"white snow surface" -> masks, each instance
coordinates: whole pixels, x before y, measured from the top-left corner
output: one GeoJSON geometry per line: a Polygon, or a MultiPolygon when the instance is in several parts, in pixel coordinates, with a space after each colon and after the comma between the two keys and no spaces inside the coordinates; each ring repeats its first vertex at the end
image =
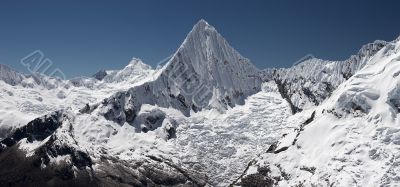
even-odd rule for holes
{"type": "MultiPolygon", "coordinates": [[[[400,71],[400,41],[393,41],[383,48],[367,61],[364,67],[348,80],[342,84],[335,90],[330,98],[317,107],[295,115],[301,117],[310,116],[312,110],[316,111],[315,119],[301,130],[296,142],[293,135],[286,135],[292,138],[291,142],[295,141],[293,146],[287,145],[288,149],[277,154],[271,153],[263,153],[249,171],[254,171],[255,168],[268,166],[271,170],[271,177],[281,177],[278,186],[293,186],[297,185],[312,186],[396,186],[400,185],[399,173],[400,137],[399,102],[400,98],[399,91],[400,77],[398,76],[400,71]]],[[[289,140],[284,138],[279,142],[283,143],[289,140]]],[[[294,134],[299,133],[295,130],[294,134]]]]}
{"type": "MultiPolygon", "coordinates": [[[[123,70],[107,70],[101,80],[91,77],[82,77],[64,81],[40,75],[23,75],[5,66],[0,66],[0,127],[4,130],[12,129],[53,111],[64,109],[63,125],[55,132],[58,143],[71,145],[78,150],[86,150],[93,160],[95,169],[102,156],[112,156],[124,161],[134,162],[150,155],[169,160],[182,167],[198,171],[208,176],[210,186],[228,186],[238,179],[251,161],[255,159],[255,163],[249,167],[244,176],[257,173],[257,168],[268,165],[271,177],[281,178],[277,186],[294,186],[300,184],[307,186],[399,186],[400,158],[400,101],[400,41],[387,42],[377,41],[362,48],[358,54],[345,61],[326,61],[313,58],[287,69],[267,70],[267,76],[276,76],[291,83],[288,91],[293,104],[305,110],[292,116],[289,103],[283,99],[274,80],[261,83],[260,71],[230,46],[215,28],[202,19],[194,27],[175,54],[165,66],[156,70],[134,58],[123,70]],[[278,140],[277,149],[288,148],[280,153],[266,153],[267,149],[278,140]],[[127,109],[137,110],[135,120],[129,120],[127,109]],[[308,119],[315,110],[315,118],[302,129],[300,125],[308,119]],[[313,93],[315,97],[306,96],[305,88],[313,93]],[[89,112],[78,111],[89,104],[89,112]],[[175,137],[170,137],[170,129],[176,129],[175,137]],[[198,95],[205,97],[199,100],[198,95]]],[[[29,156],[49,139],[29,143],[23,138],[18,145],[29,156]]],[[[68,161],[68,157],[52,158],[51,163],[56,164],[62,161],[68,161]]]]}
{"type": "Polygon", "coordinates": [[[177,138],[171,141],[174,145],[176,153],[174,155],[184,166],[205,172],[208,175],[213,186],[227,186],[237,179],[248,163],[255,156],[263,152],[283,134],[291,131],[291,129],[297,125],[288,119],[291,114],[290,107],[279,94],[274,82],[268,82],[263,85],[262,91],[246,99],[246,104],[229,110],[224,114],[219,114],[215,111],[206,111],[195,114],[188,118],[183,118],[177,130],[177,138]]]}
{"type": "Polygon", "coordinates": [[[343,61],[332,61],[319,59],[314,57],[306,59],[290,68],[272,69],[268,69],[264,71],[264,79],[271,80],[277,79],[283,83],[293,104],[300,109],[306,109],[314,107],[318,105],[331,96],[332,91],[336,89],[341,84],[365,66],[368,61],[381,49],[389,43],[387,42],[378,40],[374,42],[364,45],[357,54],[352,56],[348,59],[343,61]]]}
{"type": "MultiPolygon", "coordinates": [[[[0,79],[0,101],[2,105],[0,108],[0,128],[5,132],[25,124],[34,119],[57,110],[66,109],[77,110],[82,108],[89,103],[96,103],[118,91],[126,90],[136,85],[139,85],[151,79],[156,72],[150,66],[146,65],[138,59],[134,58],[126,67],[121,70],[111,71],[102,81],[89,77],[82,77],[64,81],[41,75],[24,75],[19,73],[4,65],[0,66],[1,76],[8,77],[7,79],[0,79]],[[10,82],[17,82],[11,85],[10,82]],[[9,76],[11,73],[12,77],[9,76]]],[[[0,134],[0,138],[5,134],[0,134]]]]}

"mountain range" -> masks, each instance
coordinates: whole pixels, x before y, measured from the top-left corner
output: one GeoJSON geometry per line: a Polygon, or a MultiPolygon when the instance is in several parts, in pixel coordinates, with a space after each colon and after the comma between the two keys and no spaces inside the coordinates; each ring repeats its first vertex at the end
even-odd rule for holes
{"type": "Polygon", "coordinates": [[[393,41],[378,41],[362,46],[358,53],[343,61],[324,60],[313,57],[305,59],[289,68],[272,68],[260,70],[238,52],[205,20],[200,20],[189,33],[183,42],[166,64],[155,69],[135,58],[122,70],[100,70],[92,76],[64,80],[34,73],[29,75],[18,72],[7,66],[0,65],[0,170],[0,186],[238,186],[400,186],[400,126],[400,38],[393,41]]]}

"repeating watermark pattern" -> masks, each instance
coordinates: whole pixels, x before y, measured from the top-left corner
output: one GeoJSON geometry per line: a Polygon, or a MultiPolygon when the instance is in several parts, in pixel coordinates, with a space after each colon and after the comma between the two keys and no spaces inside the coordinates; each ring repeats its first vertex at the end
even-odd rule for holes
{"type": "Polygon", "coordinates": [[[61,80],[66,80],[66,76],[62,70],[54,66],[54,64],[52,60],[46,57],[45,57],[44,53],[40,50],[35,50],[35,51],[29,54],[20,60],[21,64],[25,66],[29,72],[33,75],[44,75],[55,78],[61,80]]]}
{"type": "Polygon", "coordinates": [[[46,57],[44,53],[40,50],[35,50],[20,60],[20,63],[25,67],[26,67],[29,72],[33,77],[37,83],[49,89],[54,89],[58,90],[57,96],[62,99],[67,97],[69,95],[70,91],[69,87],[66,81],[67,79],[65,74],[60,68],[56,67],[52,60],[46,57]],[[56,81],[49,82],[45,76],[51,79],[56,79],[56,81]]]}
{"type": "Polygon", "coordinates": [[[156,68],[157,66],[157,69],[161,68],[169,62],[171,58],[176,54],[173,53],[163,59],[159,61],[158,61],[156,68]]]}
{"type": "Polygon", "coordinates": [[[317,58],[312,54],[308,54],[306,55],[294,62],[292,66],[294,66],[306,61],[312,59],[317,58]]]}

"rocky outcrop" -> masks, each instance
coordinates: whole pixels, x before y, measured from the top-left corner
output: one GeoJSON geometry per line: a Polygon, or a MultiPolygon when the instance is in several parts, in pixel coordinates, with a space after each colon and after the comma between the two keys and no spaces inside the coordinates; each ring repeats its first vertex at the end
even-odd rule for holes
{"type": "MultiPolygon", "coordinates": [[[[163,158],[152,156],[144,156],[139,159],[128,162],[104,153],[100,157],[92,155],[85,149],[82,149],[74,137],[73,120],[69,113],[60,111],[34,120],[25,126],[18,129],[10,136],[1,141],[0,162],[2,166],[0,169],[0,185],[5,186],[119,186],[205,186],[207,182],[206,177],[193,171],[182,168],[171,161],[163,158]],[[24,148],[29,146],[31,150],[24,148]]],[[[138,117],[148,122],[148,125],[156,125],[165,119],[165,114],[159,112],[159,115],[147,114],[138,117]]],[[[174,135],[172,128],[167,128],[171,134],[166,138],[170,138],[174,135]]]]}
{"type": "Polygon", "coordinates": [[[100,81],[104,79],[103,78],[107,76],[108,75],[106,71],[105,70],[101,70],[99,71],[93,75],[94,78],[100,81]]]}
{"type": "Polygon", "coordinates": [[[8,147],[10,147],[14,145],[19,141],[24,138],[26,138],[28,142],[32,143],[34,141],[41,141],[53,134],[60,126],[62,123],[61,119],[63,115],[62,111],[58,111],[51,114],[45,116],[41,118],[38,118],[28,123],[27,125],[17,129],[12,133],[12,135],[6,138],[0,142],[0,151],[8,147]]]}

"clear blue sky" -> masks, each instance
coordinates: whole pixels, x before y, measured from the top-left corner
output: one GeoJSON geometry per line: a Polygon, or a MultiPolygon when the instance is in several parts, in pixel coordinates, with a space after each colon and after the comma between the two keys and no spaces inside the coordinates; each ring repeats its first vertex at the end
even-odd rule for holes
{"type": "Polygon", "coordinates": [[[19,63],[20,59],[35,50],[39,49],[70,77],[82,75],[90,75],[100,69],[119,69],[125,66],[132,57],[139,57],[146,63],[154,66],[157,62],[175,51],[193,26],[199,19],[203,18],[216,27],[219,32],[244,56],[250,59],[259,68],[292,66],[293,62],[305,55],[311,53],[320,58],[335,60],[345,59],[359,50],[360,46],[376,39],[393,40],[400,34],[400,2],[395,0],[380,1],[358,0],[351,1],[347,0],[323,1],[318,0],[290,1],[285,0],[277,1],[256,0],[252,1],[218,0],[189,1],[185,0],[154,1],[114,0],[63,0],[0,0],[0,63],[7,64],[20,71],[25,71],[24,67],[19,63]]]}

